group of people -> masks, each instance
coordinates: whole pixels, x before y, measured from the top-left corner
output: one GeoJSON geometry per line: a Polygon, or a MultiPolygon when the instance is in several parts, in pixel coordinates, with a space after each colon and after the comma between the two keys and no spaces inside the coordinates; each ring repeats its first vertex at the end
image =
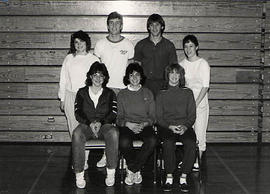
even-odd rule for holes
{"type": "Polygon", "coordinates": [[[83,172],[88,168],[88,162],[89,151],[85,151],[85,142],[90,139],[104,139],[106,146],[103,158],[97,163],[98,167],[106,166],[107,175],[105,181],[106,186],[113,186],[115,182],[115,171],[117,167],[119,150],[123,155],[127,164],[125,181],[127,185],[139,184],[143,181],[140,170],[159,142],[162,141],[163,156],[166,175],[166,180],[163,186],[164,191],[172,191],[173,175],[177,165],[175,152],[177,140],[184,144],[184,154],[181,163],[182,172],[179,182],[182,191],[186,193],[189,189],[187,182],[187,175],[194,169],[198,169],[198,161],[196,161],[196,142],[198,141],[200,156],[206,148],[206,131],[208,123],[209,108],[207,95],[210,79],[210,68],[207,61],[198,56],[199,43],[195,35],[187,35],[183,40],[183,47],[186,58],[178,64],[175,45],[163,36],[165,25],[163,18],[157,14],[150,15],[147,22],[148,37],[138,42],[134,48],[132,42],[121,35],[123,24],[123,16],[116,12],[111,12],[107,18],[108,36],[95,43],[94,54],[90,54],[91,40],[87,33],[80,31],[74,33],[71,37],[69,54],[65,58],[61,70],[59,88],[60,107],[65,113],[68,123],[68,127],[72,140],[72,149],[73,167],[76,178],[76,186],[83,189],[86,185],[83,172]],[[132,141],[138,139],[143,141],[142,147],[136,155],[132,141]],[[154,128],[154,124],[157,128],[157,134],[154,128]]]}

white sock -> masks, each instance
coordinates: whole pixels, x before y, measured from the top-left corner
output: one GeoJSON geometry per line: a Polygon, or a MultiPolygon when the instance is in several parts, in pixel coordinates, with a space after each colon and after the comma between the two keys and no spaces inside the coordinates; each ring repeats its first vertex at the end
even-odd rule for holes
{"type": "Polygon", "coordinates": [[[199,168],[199,164],[198,163],[194,163],[194,167],[197,168],[199,168]]]}
{"type": "Polygon", "coordinates": [[[76,179],[80,179],[83,178],[84,180],[84,171],[83,171],[79,173],[76,173],[76,179]]]}
{"type": "Polygon", "coordinates": [[[107,168],[106,167],[107,175],[110,175],[115,174],[115,169],[111,169],[107,168]]]}
{"type": "Polygon", "coordinates": [[[173,177],[168,177],[167,175],[165,184],[168,184],[166,183],[172,184],[173,182],[173,177]]]}
{"type": "Polygon", "coordinates": [[[180,184],[182,184],[186,183],[187,185],[186,177],[180,177],[180,184]]]}

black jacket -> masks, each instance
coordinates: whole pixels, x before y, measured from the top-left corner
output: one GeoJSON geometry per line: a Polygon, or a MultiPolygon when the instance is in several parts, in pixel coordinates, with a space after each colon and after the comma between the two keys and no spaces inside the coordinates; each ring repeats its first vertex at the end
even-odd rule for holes
{"type": "Polygon", "coordinates": [[[114,123],[117,115],[117,105],[116,96],[114,92],[110,89],[106,87],[102,89],[104,90],[99,98],[96,108],[94,107],[94,103],[90,97],[89,94],[89,88],[90,87],[86,86],[84,87],[79,89],[76,96],[75,103],[75,114],[76,120],[80,123],[82,123],[88,125],[92,122],[94,121],[101,122],[101,124],[105,124],[107,123],[111,124],[114,123]]]}

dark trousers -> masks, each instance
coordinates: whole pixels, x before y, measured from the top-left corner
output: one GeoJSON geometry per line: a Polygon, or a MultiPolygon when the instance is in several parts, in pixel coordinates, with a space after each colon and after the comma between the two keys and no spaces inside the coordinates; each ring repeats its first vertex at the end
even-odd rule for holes
{"type": "Polygon", "coordinates": [[[135,173],[135,172],[139,171],[153,151],[154,150],[157,143],[157,138],[152,126],[148,126],[143,129],[139,134],[136,134],[128,128],[126,127],[119,127],[120,134],[119,145],[120,150],[126,160],[127,164],[129,170],[135,173]],[[133,148],[133,140],[142,140],[143,142],[142,148],[140,149],[139,153],[136,154],[134,149],[133,148]]]}
{"type": "Polygon", "coordinates": [[[87,140],[94,139],[104,139],[106,147],[105,146],[105,151],[107,162],[107,168],[112,169],[116,169],[118,162],[118,149],[119,133],[117,129],[117,128],[110,124],[106,124],[102,125],[98,133],[98,138],[95,137],[94,134],[90,128],[90,127],[84,124],[79,124],[73,132],[72,139],[72,145],[73,165],[75,173],[77,173],[82,172],[84,168],[85,158],[85,144],[87,140]]]}
{"type": "Polygon", "coordinates": [[[196,135],[193,129],[191,128],[186,131],[183,135],[174,134],[170,129],[164,128],[159,126],[158,129],[158,133],[160,137],[163,142],[162,146],[162,150],[164,162],[165,170],[167,174],[172,174],[174,171],[176,167],[176,153],[175,155],[176,147],[176,142],[179,141],[183,143],[184,149],[184,153],[182,162],[182,173],[183,173],[187,174],[191,172],[196,156],[196,135]]]}

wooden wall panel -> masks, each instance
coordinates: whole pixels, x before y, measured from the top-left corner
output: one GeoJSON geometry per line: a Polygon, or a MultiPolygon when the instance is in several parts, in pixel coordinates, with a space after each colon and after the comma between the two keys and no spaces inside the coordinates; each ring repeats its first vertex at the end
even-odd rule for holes
{"type": "MultiPolygon", "coordinates": [[[[68,51],[67,49],[62,50],[46,49],[43,50],[25,49],[0,50],[0,66],[7,65],[40,65],[38,66],[47,65],[61,65],[68,51]]],[[[240,66],[260,66],[260,52],[256,50],[257,51],[251,50],[200,50],[200,55],[208,61],[211,66],[231,66],[235,67],[240,66]]],[[[179,63],[184,57],[183,50],[177,50],[178,59],[179,63]]]]}
{"type": "MultiPolygon", "coordinates": [[[[183,59],[182,40],[185,35],[189,33],[195,34],[198,38],[200,43],[200,56],[205,58],[211,66],[210,107],[210,117],[207,138],[208,142],[256,142],[259,116],[258,108],[261,102],[258,90],[259,89],[262,31],[262,14],[264,3],[268,11],[270,7],[269,2],[252,0],[242,1],[220,0],[180,0],[156,1],[152,0],[144,1],[95,1],[89,0],[85,1],[25,0],[0,1],[0,141],[35,142],[70,142],[64,115],[60,110],[57,95],[60,68],[69,47],[70,35],[75,31],[82,29],[90,34],[92,41],[92,51],[97,41],[107,35],[106,19],[109,12],[117,10],[124,15],[124,25],[123,34],[135,44],[147,35],[146,28],[146,21],[148,16],[153,13],[158,13],[163,16],[166,23],[166,29],[164,35],[175,44],[179,61],[183,59]]],[[[269,14],[266,14],[266,42],[265,65],[270,67],[269,18],[269,14]]],[[[270,118],[268,98],[268,71],[265,72],[264,113],[265,118],[270,118]]],[[[263,125],[268,127],[268,119],[263,119],[263,125]]],[[[267,131],[263,130],[267,137],[267,131]]]]}
{"type": "MultiPolygon", "coordinates": [[[[55,100],[22,100],[2,99],[0,102],[0,115],[39,115],[37,116],[44,115],[63,115],[59,108],[59,101],[55,100]]],[[[241,104],[238,100],[210,100],[210,115],[222,115],[231,116],[235,115],[244,116],[242,115],[251,116],[258,115],[258,103],[255,99],[254,101],[250,100],[241,100],[241,104]]]]}
{"type": "MultiPolygon", "coordinates": [[[[0,99],[10,98],[11,99],[57,99],[58,87],[58,83],[0,83],[0,99]]],[[[259,99],[258,94],[258,85],[254,84],[211,84],[210,86],[209,99],[245,99],[254,100],[259,99]]]]}
{"type": "MultiPolygon", "coordinates": [[[[41,66],[43,67],[37,66],[0,66],[0,82],[44,82],[48,83],[53,82],[59,82],[61,66],[56,67],[54,66],[41,66]]],[[[255,68],[244,68],[228,67],[224,68],[220,67],[211,67],[211,83],[258,83],[259,75],[259,70],[255,68]]]]}
{"type": "MultiPolygon", "coordinates": [[[[67,131],[67,127],[66,118],[63,116],[57,116],[52,115],[48,116],[0,116],[0,131],[47,131],[51,132],[60,131],[67,131]]],[[[215,132],[221,131],[220,132],[229,131],[233,132],[240,131],[257,131],[257,116],[210,116],[209,122],[209,126],[208,131],[215,132]]],[[[268,127],[269,132],[270,130],[269,121],[265,123],[268,127]]]]}
{"type": "MultiPolygon", "coordinates": [[[[0,33],[0,49],[13,48],[24,49],[22,48],[31,49],[69,49],[70,44],[70,37],[72,33],[48,33],[50,32],[42,33],[9,33],[0,33]]],[[[244,36],[241,34],[223,34],[223,35],[211,33],[203,34],[198,34],[194,33],[200,41],[200,49],[215,49],[219,50],[226,49],[230,50],[233,49],[244,49],[246,50],[251,49],[251,50],[255,49],[259,51],[260,47],[260,34],[248,34],[244,36]]],[[[183,38],[188,34],[186,33],[167,33],[165,32],[163,36],[172,41],[177,49],[182,49],[182,42],[183,38]]],[[[134,45],[139,41],[148,36],[146,29],[145,28],[144,33],[137,34],[131,33],[123,33],[122,35],[131,40],[134,45]]],[[[92,42],[90,43],[93,49],[97,41],[107,36],[107,33],[89,33],[92,42]]]]}
{"type": "Polygon", "coordinates": [[[28,132],[35,131],[51,131],[55,132],[63,131],[67,131],[67,125],[66,118],[63,116],[57,116],[51,115],[49,116],[0,116],[0,131],[14,131],[12,132],[19,131],[30,131],[28,132]]]}
{"type": "MultiPolygon", "coordinates": [[[[0,18],[0,31],[5,32],[37,32],[41,31],[46,32],[73,32],[79,29],[89,32],[107,32],[106,19],[107,16],[78,16],[74,17],[70,16],[4,16],[0,18]]],[[[257,18],[235,17],[167,17],[164,18],[166,25],[166,32],[204,32],[237,33],[261,33],[260,24],[261,20],[257,18]]],[[[137,33],[146,31],[146,21],[148,16],[144,17],[132,17],[128,16],[124,18],[123,32],[132,32],[137,33]]]]}
{"type": "Polygon", "coordinates": [[[3,15],[71,15],[107,15],[113,11],[117,11],[122,14],[127,15],[149,15],[153,13],[158,13],[162,15],[179,16],[192,16],[196,15],[207,16],[238,16],[261,17],[260,13],[262,8],[262,4],[255,0],[237,1],[226,0],[220,1],[207,0],[201,1],[192,1],[186,0],[176,1],[178,0],[166,1],[159,0],[151,1],[76,1],[58,1],[54,0],[34,1],[22,1],[10,1],[7,3],[0,3],[0,13],[3,15]]]}

